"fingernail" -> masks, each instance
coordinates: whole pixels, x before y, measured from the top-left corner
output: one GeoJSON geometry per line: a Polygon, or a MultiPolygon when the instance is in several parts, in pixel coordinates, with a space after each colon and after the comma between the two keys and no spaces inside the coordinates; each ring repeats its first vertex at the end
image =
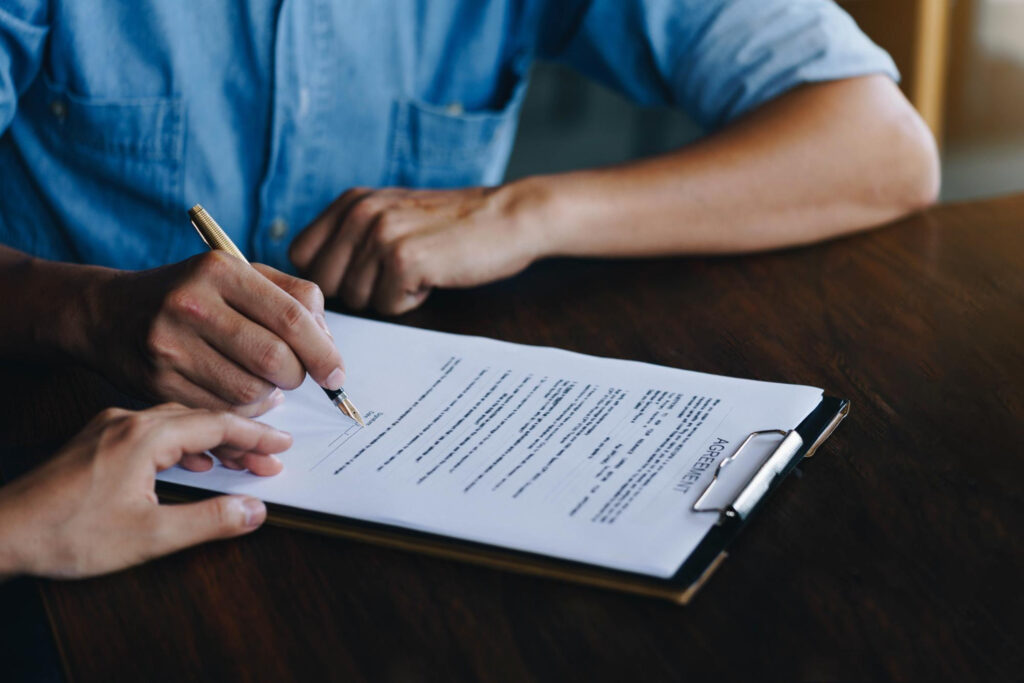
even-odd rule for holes
{"type": "Polygon", "coordinates": [[[324,387],[330,390],[338,390],[344,385],[345,375],[344,371],[340,368],[335,368],[328,376],[324,384],[324,387]]]}
{"type": "Polygon", "coordinates": [[[332,340],[333,336],[326,322],[325,316],[320,313],[316,313],[314,317],[317,323],[332,340]]]}
{"type": "Polygon", "coordinates": [[[278,388],[274,390],[270,396],[271,407],[275,407],[283,403],[285,399],[285,396],[282,390],[278,388]]]}
{"type": "Polygon", "coordinates": [[[244,526],[249,527],[256,527],[263,523],[266,517],[266,508],[263,502],[254,498],[247,498],[242,501],[242,507],[244,514],[244,526]]]}

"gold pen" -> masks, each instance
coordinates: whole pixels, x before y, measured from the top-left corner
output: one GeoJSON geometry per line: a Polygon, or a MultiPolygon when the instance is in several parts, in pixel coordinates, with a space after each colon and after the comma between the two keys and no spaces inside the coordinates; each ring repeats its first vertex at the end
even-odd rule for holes
{"type": "MultiPolygon", "coordinates": [[[[193,225],[206,245],[212,250],[222,250],[247,263],[249,262],[213,218],[198,203],[187,212],[193,225]]],[[[365,423],[360,413],[348,397],[344,389],[332,390],[321,387],[331,401],[345,415],[356,421],[361,427],[365,427],[365,423]]]]}

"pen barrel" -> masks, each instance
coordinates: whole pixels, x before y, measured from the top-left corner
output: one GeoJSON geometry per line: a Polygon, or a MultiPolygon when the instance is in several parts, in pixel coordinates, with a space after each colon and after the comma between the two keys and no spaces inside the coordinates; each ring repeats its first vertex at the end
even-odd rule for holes
{"type": "Polygon", "coordinates": [[[227,252],[243,261],[248,262],[243,253],[238,249],[219,225],[201,206],[197,204],[189,210],[190,219],[202,238],[211,249],[220,250],[227,252]]]}

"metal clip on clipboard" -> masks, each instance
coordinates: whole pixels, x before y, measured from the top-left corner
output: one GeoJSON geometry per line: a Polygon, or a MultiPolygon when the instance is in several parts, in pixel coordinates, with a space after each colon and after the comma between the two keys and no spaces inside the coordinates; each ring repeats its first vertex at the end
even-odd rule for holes
{"type": "Polygon", "coordinates": [[[693,512],[716,512],[720,514],[719,524],[729,518],[745,519],[767,491],[776,477],[786,468],[803,444],[803,440],[797,431],[774,430],[752,431],[733,453],[720,462],[711,481],[692,506],[693,512]],[[742,488],[731,503],[723,506],[704,506],[704,502],[719,481],[720,474],[736,460],[754,438],[768,434],[778,434],[784,437],[774,451],[770,454],[742,488]]]}

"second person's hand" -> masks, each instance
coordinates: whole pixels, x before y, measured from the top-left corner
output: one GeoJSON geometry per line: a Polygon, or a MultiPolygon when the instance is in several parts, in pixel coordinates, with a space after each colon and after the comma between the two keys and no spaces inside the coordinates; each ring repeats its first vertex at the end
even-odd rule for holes
{"type": "Polygon", "coordinates": [[[498,187],[481,187],[447,190],[380,189],[356,188],[345,192],[295,239],[289,255],[299,271],[320,285],[329,296],[338,295],[350,307],[359,310],[371,305],[385,314],[400,314],[421,304],[433,288],[471,287],[514,275],[539,258],[549,255],[547,220],[549,194],[544,182],[531,179],[498,187]]]}
{"type": "Polygon", "coordinates": [[[213,463],[205,452],[218,446],[235,454],[220,460],[226,465],[267,477],[279,473],[283,464],[273,456],[291,447],[291,436],[265,425],[227,413],[189,409],[169,403],[136,413],[113,408],[104,411],[45,464],[0,488],[0,578],[21,573],[57,578],[79,578],[111,572],[197,543],[242,535],[257,529],[267,517],[264,503],[244,495],[220,496],[189,504],[160,505],[154,490],[155,474],[178,463],[190,470],[207,470],[213,463]]]}
{"type": "Polygon", "coordinates": [[[344,384],[344,364],[325,323],[322,292],[316,285],[260,264],[249,265],[221,251],[201,254],[179,263],[141,272],[115,272],[96,284],[86,296],[89,324],[77,354],[127,391],[156,401],[175,401],[193,407],[229,410],[248,417],[264,413],[284,398],[279,389],[293,389],[301,384],[307,371],[319,385],[335,390],[344,384]]]}

